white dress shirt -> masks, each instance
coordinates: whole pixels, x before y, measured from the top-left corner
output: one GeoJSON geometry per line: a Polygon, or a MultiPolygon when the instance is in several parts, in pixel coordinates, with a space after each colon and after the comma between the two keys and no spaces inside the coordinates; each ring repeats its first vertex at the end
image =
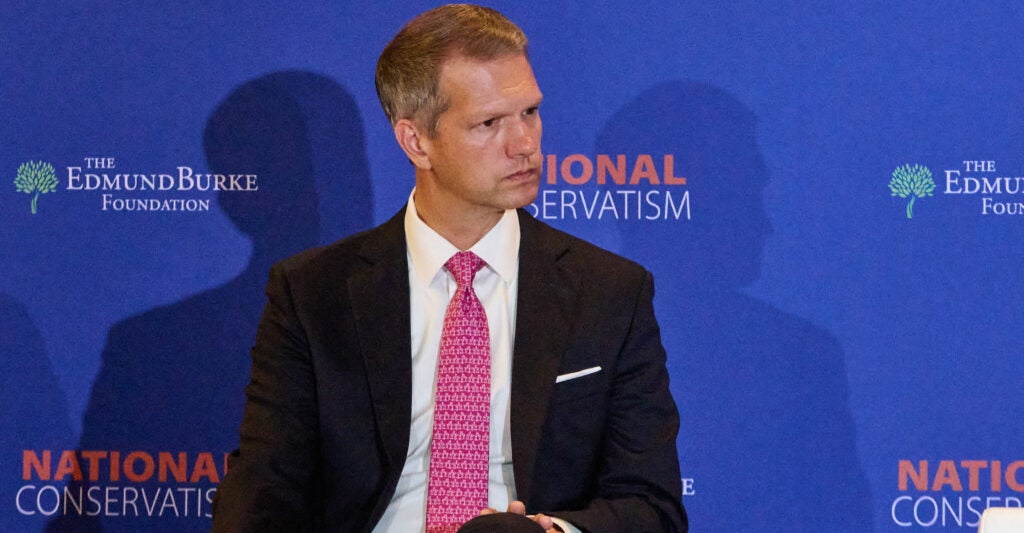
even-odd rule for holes
{"type": "MultiPolygon", "coordinates": [[[[412,395],[410,440],[405,464],[394,495],[381,519],[374,528],[374,533],[395,533],[424,532],[437,365],[443,321],[447,306],[457,287],[455,280],[443,267],[447,260],[460,250],[419,219],[412,192],[409,197],[404,221],[409,269],[412,361],[412,395]]],[[[518,287],[520,228],[516,210],[507,210],[499,222],[469,250],[487,263],[474,277],[473,287],[485,310],[489,329],[491,357],[490,441],[489,449],[488,506],[503,512],[516,495],[512,464],[510,425],[511,372],[518,287]]],[[[578,529],[563,520],[552,518],[566,533],[580,533],[578,529]]]]}
{"type": "MultiPolygon", "coordinates": [[[[411,195],[404,220],[409,268],[412,352],[412,401],[410,441],[405,464],[393,498],[374,532],[406,532],[425,531],[426,499],[438,353],[444,316],[448,304],[457,287],[455,280],[443,267],[444,263],[459,250],[423,222],[418,215],[411,195]]],[[[490,507],[503,511],[515,497],[509,424],[512,351],[515,328],[516,299],[518,286],[518,255],[520,236],[518,216],[514,210],[508,210],[495,226],[469,250],[487,263],[474,277],[473,287],[485,310],[490,334],[491,364],[490,435],[488,501],[490,507]]]]}

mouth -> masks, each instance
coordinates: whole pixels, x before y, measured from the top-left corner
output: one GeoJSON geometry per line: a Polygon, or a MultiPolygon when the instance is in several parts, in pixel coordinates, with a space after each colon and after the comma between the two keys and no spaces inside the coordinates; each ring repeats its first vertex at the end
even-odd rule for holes
{"type": "Polygon", "coordinates": [[[534,167],[521,170],[505,176],[505,180],[512,181],[527,181],[539,178],[539,167],[534,167]]]}

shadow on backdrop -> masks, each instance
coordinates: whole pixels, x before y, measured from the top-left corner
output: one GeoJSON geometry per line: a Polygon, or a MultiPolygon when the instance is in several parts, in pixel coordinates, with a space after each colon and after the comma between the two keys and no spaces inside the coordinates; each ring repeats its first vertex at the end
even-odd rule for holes
{"type": "MultiPolygon", "coordinates": [[[[216,108],[208,120],[203,140],[209,167],[213,173],[257,173],[258,192],[219,192],[218,206],[252,241],[252,254],[245,271],[222,286],[127,319],[111,328],[84,419],[80,450],[120,451],[123,459],[130,451],[143,450],[156,459],[160,452],[187,453],[187,480],[177,483],[170,472],[167,482],[159,482],[159,467],[146,483],[111,482],[105,472],[98,481],[85,480],[79,488],[89,491],[89,485],[124,485],[138,490],[134,495],[117,494],[116,517],[67,517],[49,524],[50,531],[209,531],[211,491],[224,473],[224,455],[238,446],[238,432],[250,364],[249,354],[264,301],[263,289],[271,263],[303,250],[366,228],[372,223],[372,195],[362,122],[353,98],[333,80],[310,72],[290,71],[269,74],[239,86],[216,108]],[[196,466],[202,453],[212,454],[215,472],[201,464],[196,466]],[[137,498],[133,506],[126,505],[129,495],[137,498]]],[[[136,472],[145,471],[141,462],[136,464],[136,472]]]]}
{"type": "MultiPolygon", "coordinates": [[[[42,456],[42,450],[56,450],[57,454],[68,447],[72,434],[69,422],[66,397],[60,387],[45,348],[43,337],[23,304],[10,295],[0,292],[0,405],[3,411],[0,417],[0,490],[4,511],[0,513],[0,531],[27,531],[34,527],[38,529],[45,519],[37,503],[39,487],[49,484],[33,474],[27,481],[22,479],[22,450],[31,450],[42,456]],[[36,487],[19,494],[19,489],[29,485],[36,487]]],[[[49,512],[53,498],[48,494],[43,499],[43,511],[49,512]]]]}
{"type": "Polygon", "coordinates": [[[828,330],[742,293],[741,289],[759,278],[762,249],[771,230],[762,198],[769,175],[756,142],[756,116],[727,92],[708,84],[689,81],[671,81],[649,88],[610,118],[597,139],[597,153],[626,153],[631,161],[640,153],[676,155],[674,174],[688,178],[685,186],[650,187],[690,193],[691,220],[620,221],[624,253],[648,267],[655,275],[657,293],[655,302],[669,359],[672,391],[681,409],[679,449],[683,478],[694,478],[694,494],[683,498],[692,522],[702,531],[872,531],[870,490],[858,458],[842,347],[828,330]]]}

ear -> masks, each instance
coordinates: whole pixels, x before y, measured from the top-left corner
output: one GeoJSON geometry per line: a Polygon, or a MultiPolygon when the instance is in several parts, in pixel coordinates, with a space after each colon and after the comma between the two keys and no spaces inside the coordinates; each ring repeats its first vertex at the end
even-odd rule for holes
{"type": "Polygon", "coordinates": [[[429,146],[429,142],[424,131],[419,128],[414,122],[408,119],[400,119],[394,126],[394,131],[397,142],[410,160],[419,169],[429,170],[431,166],[428,150],[429,146]]]}

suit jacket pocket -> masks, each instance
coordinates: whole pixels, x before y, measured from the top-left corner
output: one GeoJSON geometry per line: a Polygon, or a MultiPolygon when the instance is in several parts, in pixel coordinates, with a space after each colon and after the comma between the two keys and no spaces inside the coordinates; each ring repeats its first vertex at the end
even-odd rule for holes
{"type": "MultiPolygon", "coordinates": [[[[574,373],[580,370],[570,370],[559,375],[568,375],[569,379],[554,384],[553,394],[555,403],[572,402],[588,398],[598,394],[602,394],[607,390],[606,372],[600,370],[573,377],[574,373]]],[[[581,370],[588,370],[593,367],[589,367],[581,370]]]]}

